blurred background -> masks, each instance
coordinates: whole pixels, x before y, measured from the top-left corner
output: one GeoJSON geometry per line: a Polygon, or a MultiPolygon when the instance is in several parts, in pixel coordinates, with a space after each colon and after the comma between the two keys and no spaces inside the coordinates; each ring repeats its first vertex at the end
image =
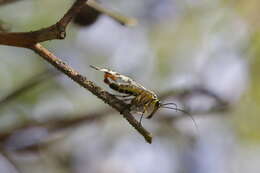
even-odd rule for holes
{"type": "MultiPolygon", "coordinates": [[[[174,102],[181,108],[189,111],[198,125],[198,130],[188,116],[172,110],[159,110],[151,120],[143,119],[142,123],[144,127],[153,133],[153,141],[151,145],[145,142],[141,135],[117,112],[64,75],[59,73],[37,55],[29,50],[14,47],[0,46],[0,172],[11,173],[65,173],[69,172],[78,173],[216,173],[229,173],[260,172],[260,115],[260,61],[257,57],[260,53],[259,10],[260,2],[256,0],[159,0],[99,0],[100,6],[119,17],[128,16],[132,19],[129,25],[123,25],[111,17],[86,6],[85,11],[68,28],[66,40],[56,40],[45,42],[44,45],[56,55],[100,86],[109,90],[103,83],[102,74],[90,68],[89,65],[109,68],[131,77],[146,87],[155,91],[162,100],[174,102]],[[137,25],[133,19],[138,20],[137,25]]],[[[0,27],[11,32],[36,30],[53,24],[58,21],[71,6],[72,0],[22,0],[5,4],[0,1],[0,27]]]]}

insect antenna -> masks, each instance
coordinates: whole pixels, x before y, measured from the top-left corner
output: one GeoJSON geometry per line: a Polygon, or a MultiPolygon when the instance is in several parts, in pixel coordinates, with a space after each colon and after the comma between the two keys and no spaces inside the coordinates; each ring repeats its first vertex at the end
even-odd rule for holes
{"type": "MultiPolygon", "coordinates": [[[[175,107],[175,109],[179,109],[177,108],[177,104],[175,103],[163,103],[159,106],[161,107],[169,105],[174,105],[175,107]]],[[[176,111],[177,111],[178,110],[176,110],[176,111]]]]}
{"type": "Polygon", "coordinates": [[[178,105],[174,103],[165,103],[161,105],[161,108],[171,109],[177,111],[181,112],[189,116],[192,120],[198,132],[198,126],[195,120],[192,115],[188,112],[182,109],[180,109],[176,106],[178,105]],[[176,107],[172,108],[174,107],[167,107],[167,105],[173,105],[176,107]]]}
{"type": "Polygon", "coordinates": [[[168,103],[165,103],[161,104],[162,106],[167,105],[175,105],[177,108],[177,104],[175,103],[170,103],[172,102],[168,103]]]}

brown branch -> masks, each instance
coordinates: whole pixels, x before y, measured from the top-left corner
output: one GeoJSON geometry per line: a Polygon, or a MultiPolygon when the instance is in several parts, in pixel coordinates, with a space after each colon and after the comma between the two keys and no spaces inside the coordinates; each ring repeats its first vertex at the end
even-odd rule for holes
{"type": "Polygon", "coordinates": [[[11,3],[18,1],[20,0],[0,0],[0,5],[3,5],[11,3]]]}
{"type": "Polygon", "coordinates": [[[65,74],[77,83],[88,90],[109,105],[121,113],[128,121],[139,133],[143,135],[147,142],[150,143],[152,142],[152,135],[142,127],[136,119],[131,115],[130,110],[128,105],[114,96],[112,95],[108,92],[99,87],[91,81],[90,81],[85,77],[78,73],[77,71],[70,67],[64,62],[57,57],[37,42],[31,49],[35,51],[35,53],[39,54],[40,56],[51,64],[56,68],[65,74]]]}
{"type": "Polygon", "coordinates": [[[36,31],[28,32],[24,32],[10,33],[6,32],[4,33],[0,33],[0,45],[7,45],[12,46],[29,48],[30,47],[37,43],[49,40],[58,39],[63,39],[67,36],[65,31],[67,26],[73,17],[75,17],[80,10],[85,4],[88,0],[77,0],[62,18],[55,24],[47,28],[44,28],[36,31]]]}
{"type": "Polygon", "coordinates": [[[90,81],[85,77],[80,74],[75,70],[67,65],[61,60],[45,48],[38,43],[40,42],[55,39],[61,39],[65,38],[66,34],[65,35],[65,30],[67,26],[73,17],[77,15],[77,14],[87,1],[88,0],[76,0],[72,6],[60,20],[56,24],[49,27],[38,30],[38,31],[22,33],[0,33],[0,44],[12,46],[23,47],[28,48],[32,50],[60,71],[65,74],[77,83],[88,90],[109,105],[121,113],[136,130],[141,134],[142,134],[148,143],[152,143],[152,135],[141,126],[137,120],[133,116],[130,112],[129,105],[118,99],[109,93],[105,91],[90,81]]]}

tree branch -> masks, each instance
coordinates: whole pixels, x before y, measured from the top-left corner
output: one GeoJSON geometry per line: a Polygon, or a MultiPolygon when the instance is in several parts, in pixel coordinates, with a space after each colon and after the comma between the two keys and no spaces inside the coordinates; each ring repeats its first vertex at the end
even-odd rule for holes
{"type": "Polygon", "coordinates": [[[0,33],[0,45],[7,45],[12,46],[29,48],[30,47],[37,43],[49,40],[58,39],[63,39],[67,36],[65,31],[67,26],[72,19],[74,17],[75,17],[80,10],[85,4],[88,0],[76,0],[72,6],[59,21],[55,24],[47,28],[44,28],[36,31],[28,32],[22,32],[10,33],[6,32],[4,33],[0,33]]]}
{"type": "Polygon", "coordinates": [[[65,31],[67,26],[74,16],[78,15],[77,14],[87,1],[88,0],[76,0],[72,6],[60,20],[55,24],[47,28],[44,28],[37,31],[32,32],[20,33],[0,33],[0,44],[21,47],[28,48],[32,50],[60,71],[64,73],[74,81],[80,85],[88,90],[109,105],[121,113],[136,130],[141,134],[142,134],[148,143],[152,143],[152,135],[141,126],[137,120],[133,116],[130,112],[129,105],[118,99],[112,95],[96,85],[85,77],[80,74],[61,60],[48,50],[42,46],[39,42],[55,39],[64,39],[66,35],[65,31]]]}
{"type": "Polygon", "coordinates": [[[10,3],[12,3],[18,1],[20,0],[0,0],[0,5],[4,5],[10,3]]]}
{"type": "Polygon", "coordinates": [[[143,135],[143,136],[149,144],[150,143],[152,142],[152,135],[147,130],[143,128],[130,112],[129,105],[118,99],[114,96],[112,95],[108,92],[99,87],[94,83],[93,82],[88,80],[85,76],[83,76],[76,71],[45,48],[41,45],[38,43],[31,47],[31,49],[36,53],[51,64],[56,68],[65,74],[77,83],[88,90],[109,105],[121,113],[127,120],[139,133],[143,135]]]}

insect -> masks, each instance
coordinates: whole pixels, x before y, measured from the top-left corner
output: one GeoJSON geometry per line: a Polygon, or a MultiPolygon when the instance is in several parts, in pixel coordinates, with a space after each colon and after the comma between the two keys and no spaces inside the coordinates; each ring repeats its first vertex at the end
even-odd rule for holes
{"type": "Polygon", "coordinates": [[[114,71],[108,69],[96,67],[97,66],[90,65],[90,67],[94,69],[99,71],[104,72],[104,82],[112,89],[124,95],[116,95],[114,96],[121,97],[123,101],[130,101],[131,108],[130,106],[131,111],[138,113],[141,113],[140,124],[144,114],[148,114],[147,119],[149,119],[153,117],[153,116],[158,110],[160,108],[172,109],[176,111],[179,111],[186,114],[190,116],[196,127],[197,127],[196,123],[192,116],[187,112],[185,110],[179,109],[175,103],[162,103],[155,93],[152,91],[147,89],[140,84],[136,82],[132,79],[131,78],[114,71]],[[170,107],[170,105],[172,105],[175,107],[170,107]]]}

